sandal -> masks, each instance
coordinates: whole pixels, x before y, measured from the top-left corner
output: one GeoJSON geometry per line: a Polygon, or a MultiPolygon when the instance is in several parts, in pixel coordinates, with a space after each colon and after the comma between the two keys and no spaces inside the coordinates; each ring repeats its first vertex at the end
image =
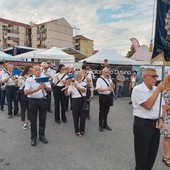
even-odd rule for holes
{"type": "Polygon", "coordinates": [[[162,158],[163,163],[164,162],[165,162],[170,159],[164,156],[162,158]]]}
{"type": "Polygon", "coordinates": [[[162,159],[162,160],[165,164],[166,166],[170,167],[170,158],[165,157],[164,155],[162,159]],[[169,161],[169,162],[168,163],[168,161],[169,161]]]}
{"type": "Polygon", "coordinates": [[[86,136],[86,133],[85,132],[81,132],[82,137],[83,136],[86,136]]]}
{"type": "Polygon", "coordinates": [[[81,137],[83,135],[79,132],[75,133],[77,135],[75,136],[81,137]]]}

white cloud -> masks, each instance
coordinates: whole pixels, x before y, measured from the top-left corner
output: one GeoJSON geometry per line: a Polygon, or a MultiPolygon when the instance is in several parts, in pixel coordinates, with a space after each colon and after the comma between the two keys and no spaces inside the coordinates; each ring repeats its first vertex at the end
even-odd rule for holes
{"type": "Polygon", "coordinates": [[[94,40],[95,49],[108,48],[112,48],[116,50],[120,53],[125,55],[129,49],[131,45],[130,38],[133,37],[137,38],[141,44],[149,45],[149,43],[151,36],[152,22],[153,2],[146,0],[121,0],[113,2],[106,0],[101,1],[97,0],[59,0],[36,0],[23,0],[25,1],[17,0],[8,1],[4,0],[0,0],[1,4],[1,8],[0,17],[11,20],[27,23],[31,21],[43,22],[48,20],[60,18],[64,17],[71,25],[81,29],[76,31],[89,38],[94,40]],[[100,23],[99,18],[97,11],[99,9],[119,9],[121,6],[121,4],[129,4],[134,6],[132,11],[125,12],[127,11],[125,9],[118,14],[112,14],[111,17],[118,19],[124,18],[115,23],[100,23]]]}

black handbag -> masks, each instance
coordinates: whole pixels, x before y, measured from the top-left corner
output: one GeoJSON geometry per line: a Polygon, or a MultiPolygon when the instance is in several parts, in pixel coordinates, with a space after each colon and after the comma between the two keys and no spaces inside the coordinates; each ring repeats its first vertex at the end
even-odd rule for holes
{"type": "Polygon", "coordinates": [[[84,111],[88,111],[90,107],[90,100],[83,96],[79,89],[77,89],[79,92],[82,98],[83,102],[81,110],[84,111]]]}
{"type": "Polygon", "coordinates": [[[89,103],[88,99],[85,98],[83,101],[82,109],[80,110],[84,111],[88,111],[90,106],[90,101],[89,103]]]}

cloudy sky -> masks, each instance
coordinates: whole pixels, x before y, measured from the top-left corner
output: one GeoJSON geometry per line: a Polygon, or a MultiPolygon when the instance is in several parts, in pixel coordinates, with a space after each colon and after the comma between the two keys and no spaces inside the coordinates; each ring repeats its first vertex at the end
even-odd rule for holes
{"type": "Polygon", "coordinates": [[[56,19],[64,17],[72,27],[76,27],[77,30],[74,29],[74,34],[80,34],[90,39],[94,40],[94,49],[111,48],[115,50],[125,56],[131,45],[130,38],[137,38],[141,46],[142,44],[149,45],[151,37],[152,31],[153,8],[154,0],[100,0],[13,0],[9,1],[5,0],[0,0],[1,7],[0,16],[2,18],[12,20],[29,24],[31,21],[39,23],[53,19],[56,19]]]}

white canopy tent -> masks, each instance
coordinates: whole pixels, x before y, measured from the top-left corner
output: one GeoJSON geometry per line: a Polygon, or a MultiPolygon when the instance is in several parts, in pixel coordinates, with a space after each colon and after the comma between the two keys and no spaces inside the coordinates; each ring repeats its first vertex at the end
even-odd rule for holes
{"type": "Polygon", "coordinates": [[[71,63],[75,62],[75,57],[72,55],[70,55],[64,52],[60,49],[56,47],[52,47],[52,48],[42,52],[36,53],[35,54],[34,58],[37,59],[47,59],[45,60],[51,59],[56,60],[60,60],[60,63],[63,62],[71,63]]]}
{"type": "Polygon", "coordinates": [[[135,61],[122,56],[122,55],[116,52],[115,50],[111,49],[101,49],[100,51],[93,55],[87,58],[79,61],[80,62],[84,62],[82,61],[86,60],[87,63],[103,63],[104,59],[108,59],[109,64],[113,64],[126,65],[136,65],[136,62],[135,61]]]}
{"type": "Polygon", "coordinates": [[[36,53],[42,52],[46,50],[47,49],[38,49],[24,53],[14,56],[14,58],[25,59],[29,59],[34,58],[36,53]]]}

